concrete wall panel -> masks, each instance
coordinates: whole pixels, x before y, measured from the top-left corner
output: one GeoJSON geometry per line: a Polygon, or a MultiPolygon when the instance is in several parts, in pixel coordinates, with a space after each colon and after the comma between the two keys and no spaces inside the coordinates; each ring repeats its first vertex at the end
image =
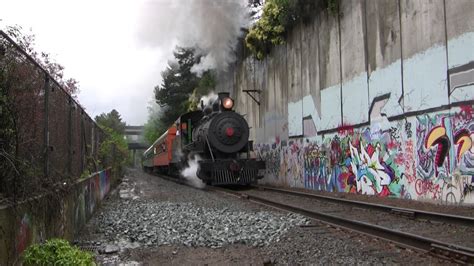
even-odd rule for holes
{"type": "MultiPolygon", "coordinates": [[[[311,23],[311,33],[308,38],[309,46],[308,65],[309,85],[310,89],[309,94],[313,97],[313,101],[315,105],[318,116],[318,119],[320,119],[321,107],[321,84],[319,74],[320,74],[319,65],[320,58],[319,49],[319,28],[318,19],[314,19],[311,23]]],[[[305,98],[308,94],[304,94],[305,98]]]]}
{"type": "Polygon", "coordinates": [[[17,265],[24,250],[33,243],[43,243],[46,239],[57,238],[62,238],[72,241],[74,237],[78,235],[85,224],[89,220],[102,201],[117,181],[113,175],[111,169],[107,169],[93,174],[89,177],[80,180],[68,189],[67,193],[56,195],[46,194],[15,204],[0,206],[0,226],[1,230],[0,239],[0,265],[17,265]]]}
{"type": "Polygon", "coordinates": [[[321,116],[320,125],[317,129],[323,130],[328,129],[332,129],[336,128],[341,125],[341,113],[340,104],[341,97],[340,90],[340,86],[336,85],[325,89],[321,91],[321,110],[322,108],[321,116]]]}
{"type": "Polygon", "coordinates": [[[465,19],[474,17],[474,1],[470,0],[446,0],[446,27],[448,39],[447,48],[448,46],[448,66],[449,70],[448,74],[449,82],[449,98],[451,103],[465,101],[474,99],[474,19],[465,19]]]}
{"type": "Polygon", "coordinates": [[[292,33],[289,37],[286,47],[287,47],[287,53],[288,87],[289,94],[288,101],[288,131],[289,137],[301,136],[303,131],[302,126],[303,122],[302,111],[302,103],[299,101],[302,97],[302,86],[304,86],[302,79],[302,41],[301,43],[302,28],[300,24],[292,33]]]}
{"type": "Polygon", "coordinates": [[[342,15],[340,19],[341,29],[341,49],[342,71],[342,90],[343,122],[344,125],[352,125],[368,122],[368,116],[366,111],[369,107],[368,98],[368,87],[366,67],[365,31],[365,0],[352,0],[341,6],[342,15]]]}
{"type": "Polygon", "coordinates": [[[310,79],[310,75],[311,65],[313,65],[314,58],[311,58],[311,36],[314,36],[313,29],[313,24],[306,24],[308,25],[303,24],[301,28],[300,40],[301,42],[301,51],[300,55],[301,61],[301,96],[309,95],[311,88],[310,79]]]}
{"type": "Polygon", "coordinates": [[[277,121],[276,128],[276,136],[282,140],[288,139],[288,105],[290,92],[288,86],[288,78],[289,80],[287,58],[288,58],[286,46],[282,45],[275,49],[276,64],[275,81],[275,101],[277,121]]]}
{"type": "Polygon", "coordinates": [[[447,77],[446,79],[447,68],[445,37],[444,10],[444,5],[443,0],[422,1],[414,0],[401,1],[401,19],[403,70],[404,95],[403,99],[404,111],[407,112],[423,110],[448,104],[447,89],[447,77]]]}
{"type": "Polygon", "coordinates": [[[380,112],[392,117],[403,113],[403,107],[399,101],[403,95],[401,70],[401,40],[399,6],[399,2],[391,0],[367,0],[366,10],[367,30],[368,71],[369,73],[369,105],[372,106],[381,98],[386,99],[385,105],[381,108],[380,112]]]}
{"type": "Polygon", "coordinates": [[[255,89],[260,91],[260,93],[254,93],[255,96],[260,103],[256,108],[256,115],[257,121],[255,142],[259,142],[259,143],[263,142],[264,138],[264,120],[263,116],[265,113],[265,99],[264,95],[267,84],[266,75],[268,64],[267,66],[266,61],[261,61],[255,60],[255,77],[256,75],[255,89]]]}
{"type": "MultiPolygon", "coordinates": [[[[472,176],[474,161],[474,111],[471,81],[473,65],[473,22],[474,5],[471,0],[341,0],[341,19],[324,11],[318,12],[313,25],[301,25],[292,30],[287,44],[274,48],[268,58],[256,65],[255,74],[261,67],[266,84],[262,109],[264,139],[255,145],[256,152],[266,161],[267,167],[264,182],[274,185],[296,187],[333,192],[345,192],[406,199],[427,200],[439,203],[474,204],[474,196],[462,188],[474,186],[472,176]],[[440,136],[450,145],[438,145],[426,141],[440,136]],[[441,154],[438,149],[448,149],[441,154]]],[[[247,78],[246,87],[259,87],[248,80],[252,79],[259,83],[259,75],[241,74],[242,70],[237,70],[236,84],[247,78]]],[[[245,101],[250,111],[255,112],[251,101],[245,101]]],[[[245,69],[245,64],[239,63],[236,69],[245,69]]]]}
{"type": "Polygon", "coordinates": [[[323,11],[317,19],[319,25],[318,37],[319,35],[319,73],[321,93],[321,125],[317,128],[320,130],[327,130],[336,128],[342,123],[341,112],[341,100],[340,85],[341,81],[340,70],[340,47],[338,19],[327,12],[329,11],[323,11]]]}
{"type": "MultiPolygon", "coordinates": [[[[276,121],[277,113],[275,101],[275,97],[279,86],[277,86],[276,81],[276,70],[277,62],[276,64],[277,57],[271,56],[273,57],[268,57],[265,61],[268,67],[267,72],[267,86],[264,93],[265,97],[265,106],[264,121],[265,131],[264,129],[266,140],[270,140],[275,138],[276,134],[276,121]]],[[[264,144],[267,141],[263,141],[264,144]]],[[[279,92],[281,93],[281,89],[279,92]]]]}

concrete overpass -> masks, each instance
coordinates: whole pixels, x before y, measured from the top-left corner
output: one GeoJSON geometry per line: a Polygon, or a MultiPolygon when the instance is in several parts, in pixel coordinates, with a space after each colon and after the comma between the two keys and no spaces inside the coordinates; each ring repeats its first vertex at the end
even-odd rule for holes
{"type": "Polygon", "coordinates": [[[133,160],[133,165],[135,166],[139,165],[140,161],[141,153],[142,152],[148,148],[148,144],[147,146],[145,139],[144,141],[144,133],[143,135],[144,127],[142,126],[127,126],[126,125],[124,134],[126,138],[128,145],[128,149],[131,151],[133,160]],[[137,151],[139,152],[138,156],[136,155],[137,151]]]}

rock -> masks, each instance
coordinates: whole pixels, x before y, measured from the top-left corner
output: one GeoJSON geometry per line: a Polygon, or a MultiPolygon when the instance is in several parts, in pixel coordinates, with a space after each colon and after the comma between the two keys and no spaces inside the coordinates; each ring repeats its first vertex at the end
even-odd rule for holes
{"type": "Polygon", "coordinates": [[[112,245],[107,245],[104,250],[104,253],[107,254],[111,254],[119,252],[120,248],[118,246],[112,245]]]}

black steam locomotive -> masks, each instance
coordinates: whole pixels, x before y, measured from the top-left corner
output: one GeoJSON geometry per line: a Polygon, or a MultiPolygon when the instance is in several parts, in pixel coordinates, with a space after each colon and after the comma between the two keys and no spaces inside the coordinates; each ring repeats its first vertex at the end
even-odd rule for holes
{"type": "Polygon", "coordinates": [[[201,102],[201,110],[195,111],[183,114],[177,120],[143,155],[143,165],[146,170],[174,173],[179,171],[188,166],[192,158],[197,158],[198,167],[197,176],[207,184],[217,185],[238,184],[250,184],[263,177],[263,172],[265,168],[265,162],[251,157],[252,143],[249,139],[249,128],[245,119],[239,114],[233,111],[234,103],[227,93],[219,93],[218,98],[205,107],[201,102]]]}

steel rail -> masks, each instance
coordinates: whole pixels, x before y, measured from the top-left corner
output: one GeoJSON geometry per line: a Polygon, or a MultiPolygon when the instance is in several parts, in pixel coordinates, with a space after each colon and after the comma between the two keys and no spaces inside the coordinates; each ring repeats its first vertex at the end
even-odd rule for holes
{"type": "MultiPolygon", "coordinates": [[[[249,200],[258,204],[291,212],[300,214],[305,216],[322,222],[330,225],[365,234],[369,236],[387,240],[400,246],[426,252],[432,255],[464,264],[474,264],[474,249],[444,242],[426,237],[390,229],[380,226],[364,222],[352,220],[316,211],[306,209],[274,201],[261,197],[220,187],[212,187],[206,186],[204,190],[218,192],[249,200]]],[[[183,185],[190,186],[187,182],[178,181],[178,179],[172,178],[162,174],[158,174],[158,176],[167,180],[183,185]]]]}
{"type": "Polygon", "coordinates": [[[360,201],[336,198],[334,197],[319,195],[311,193],[296,191],[265,186],[258,185],[254,185],[255,188],[289,194],[292,195],[307,197],[312,198],[346,204],[369,209],[374,209],[394,214],[405,216],[416,219],[422,219],[427,220],[461,225],[465,226],[474,227],[474,217],[463,216],[441,213],[418,210],[414,209],[397,207],[386,205],[373,203],[369,203],[360,201]]]}
{"type": "Polygon", "coordinates": [[[333,226],[341,227],[346,229],[393,242],[404,247],[426,252],[442,258],[452,260],[458,263],[474,263],[474,249],[444,242],[426,237],[390,229],[380,226],[364,222],[352,220],[328,214],[274,201],[269,199],[245,193],[245,192],[234,191],[219,187],[213,187],[208,190],[221,192],[249,200],[256,203],[275,208],[285,210],[290,212],[297,213],[333,226]]]}

